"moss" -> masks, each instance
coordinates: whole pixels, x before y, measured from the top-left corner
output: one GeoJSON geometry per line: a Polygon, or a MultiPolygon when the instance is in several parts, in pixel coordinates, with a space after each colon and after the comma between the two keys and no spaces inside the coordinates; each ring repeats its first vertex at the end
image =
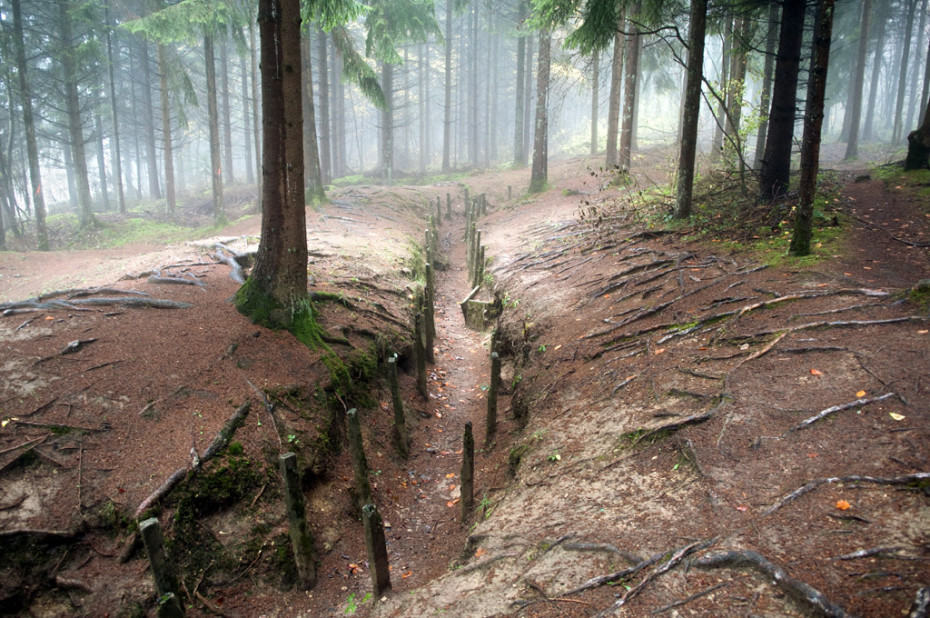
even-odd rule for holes
{"type": "Polygon", "coordinates": [[[926,312],[930,307],[930,279],[923,279],[913,286],[907,293],[908,300],[918,306],[922,312],[926,312]]]}
{"type": "Polygon", "coordinates": [[[517,471],[523,458],[528,453],[530,446],[525,443],[513,447],[510,452],[508,458],[508,468],[511,476],[516,476],[517,471]]]}

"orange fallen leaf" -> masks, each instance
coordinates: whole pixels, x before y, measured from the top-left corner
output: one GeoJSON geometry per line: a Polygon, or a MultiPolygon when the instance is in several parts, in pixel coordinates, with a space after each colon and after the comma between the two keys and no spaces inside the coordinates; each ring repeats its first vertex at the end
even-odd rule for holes
{"type": "Polygon", "coordinates": [[[453,472],[450,472],[445,475],[446,478],[453,478],[457,475],[453,472]]]}
{"type": "Polygon", "coordinates": [[[412,571],[408,571],[404,573],[401,575],[402,579],[405,579],[411,576],[412,575],[412,571]]]}
{"type": "Polygon", "coordinates": [[[454,507],[455,504],[459,502],[459,498],[456,498],[447,502],[447,507],[451,508],[454,507]]]}
{"type": "Polygon", "coordinates": [[[739,512],[744,512],[748,510],[748,506],[742,505],[738,505],[737,507],[736,505],[736,510],[741,511],[739,512]]]}
{"type": "Polygon", "coordinates": [[[47,316],[45,316],[44,320],[48,321],[56,319],[53,316],[49,315],[47,316]]]}
{"type": "Polygon", "coordinates": [[[485,553],[485,549],[483,547],[479,547],[475,552],[474,557],[476,557],[476,558],[481,556],[485,553]]]}
{"type": "Polygon", "coordinates": [[[666,351],[665,348],[659,348],[654,351],[654,355],[658,355],[662,354],[666,351]]]}
{"type": "Polygon", "coordinates": [[[857,391],[856,396],[857,398],[861,398],[865,396],[866,395],[866,391],[862,390],[858,390],[860,391],[857,391]]]}
{"type": "Polygon", "coordinates": [[[822,376],[823,374],[823,372],[817,369],[812,368],[811,370],[810,368],[810,374],[813,375],[818,376],[822,376]]]}
{"type": "Polygon", "coordinates": [[[842,499],[836,502],[836,508],[843,511],[847,510],[851,508],[851,504],[847,501],[842,499]]]}

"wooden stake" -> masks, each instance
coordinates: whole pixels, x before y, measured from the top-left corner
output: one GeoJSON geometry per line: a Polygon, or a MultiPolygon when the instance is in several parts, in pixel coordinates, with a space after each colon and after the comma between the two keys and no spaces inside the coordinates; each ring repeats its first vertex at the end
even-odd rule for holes
{"type": "Polygon", "coordinates": [[[399,392],[396,355],[388,357],[388,376],[392,399],[394,413],[393,434],[393,441],[398,453],[402,458],[406,459],[409,454],[409,439],[406,427],[405,418],[405,414],[402,401],[399,392]]]}
{"type": "Polygon", "coordinates": [[[309,531],[305,511],[305,504],[299,472],[297,466],[297,457],[295,453],[289,452],[280,455],[279,462],[280,472],[285,482],[285,502],[289,527],[289,533],[300,585],[304,589],[309,589],[315,584],[316,576],[316,570],[312,536],[309,531]]]}
{"type": "Polygon", "coordinates": [[[416,309],[414,329],[414,353],[416,365],[417,377],[417,390],[424,400],[428,400],[428,393],[426,377],[426,353],[424,347],[424,329],[422,307],[416,309]]]}
{"type": "Polygon", "coordinates": [[[441,225],[442,215],[441,201],[437,196],[436,209],[435,223],[438,227],[441,225]]]}
{"type": "MultiPolygon", "coordinates": [[[[448,192],[446,195],[446,214],[447,220],[451,221],[453,217],[452,204],[451,196],[448,192]]],[[[436,199],[439,200],[439,198],[436,199]]]]}
{"type": "Polygon", "coordinates": [[[463,456],[461,474],[461,518],[463,523],[467,522],[474,508],[474,440],[472,428],[472,424],[469,420],[465,425],[463,440],[463,456]]]}
{"type": "Polygon", "coordinates": [[[349,446],[354,472],[357,499],[359,508],[372,502],[372,492],[369,480],[369,470],[363,444],[359,420],[356,409],[352,408],[347,413],[349,446]]]}
{"type": "Polygon", "coordinates": [[[184,616],[183,609],[177,599],[178,583],[174,570],[165,553],[163,537],[158,518],[151,517],[139,523],[139,529],[148,555],[157,593],[160,598],[170,595],[174,597],[173,602],[164,602],[159,609],[159,615],[172,616],[184,616]]]}
{"type": "Polygon", "coordinates": [[[365,534],[365,539],[373,588],[374,597],[379,600],[384,593],[391,589],[389,566],[382,518],[374,504],[369,503],[363,506],[362,512],[365,534]]]}
{"type": "Polygon", "coordinates": [[[490,446],[496,433],[497,419],[497,400],[500,383],[501,365],[500,358],[497,352],[491,352],[491,371],[490,384],[487,397],[486,444],[490,446]]]}
{"type": "Polygon", "coordinates": [[[424,291],[424,332],[426,360],[431,363],[435,362],[434,354],[435,322],[435,312],[434,296],[435,288],[433,283],[434,279],[434,272],[431,264],[427,263],[425,266],[426,272],[426,287],[424,291]]]}

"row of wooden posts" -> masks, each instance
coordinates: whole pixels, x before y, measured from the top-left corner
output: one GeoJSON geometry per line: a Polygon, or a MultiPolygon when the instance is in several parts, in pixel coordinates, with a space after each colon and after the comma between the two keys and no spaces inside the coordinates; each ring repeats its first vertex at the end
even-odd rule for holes
{"type": "MultiPolygon", "coordinates": [[[[347,411],[348,438],[354,473],[356,494],[365,530],[365,539],[374,594],[378,598],[391,588],[388,558],[382,518],[373,500],[357,409],[347,411]]],[[[435,334],[435,272],[432,265],[439,253],[439,226],[442,219],[442,198],[436,197],[436,214],[430,216],[430,226],[424,233],[425,283],[414,299],[414,352],[417,374],[417,391],[427,401],[426,362],[434,362],[433,345],[435,334]]],[[[285,484],[285,500],[291,543],[300,586],[311,588],[316,580],[316,558],[307,519],[303,492],[295,453],[289,452],[279,456],[280,472],[285,484]]],[[[183,617],[177,577],[164,551],[163,537],[158,519],[153,517],[139,523],[140,532],[149,557],[158,596],[158,615],[167,618],[183,617]]],[[[484,247],[480,245],[480,231],[475,228],[477,217],[487,213],[487,200],[483,193],[471,201],[465,189],[466,238],[470,279],[476,287],[483,279],[484,247]]],[[[397,355],[387,358],[387,373],[394,415],[392,440],[399,455],[405,459],[409,454],[409,436],[406,426],[404,407],[399,391],[397,359],[397,355]]],[[[466,523],[474,508],[474,436],[470,420],[464,427],[461,475],[461,520],[466,523]]],[[[491,341],[491,379],[487,395],[486,446],[492,446],[497,428],[497,398],[500,386],[501,361],[496,348],[498,333],[495,329],[491,341]]],[[[452,219],[451,196],[446,194],[446,219],[452,219]]]]}

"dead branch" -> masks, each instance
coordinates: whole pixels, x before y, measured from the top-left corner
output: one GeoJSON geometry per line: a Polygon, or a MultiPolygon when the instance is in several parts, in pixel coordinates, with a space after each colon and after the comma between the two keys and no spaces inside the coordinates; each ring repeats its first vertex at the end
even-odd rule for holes
{"type": "Polygon", "coordinates": [[[730,370],[731,372],[745,363],[759,358],[767,353],[783,339],[787,336],[788,332],[782,332],[762,348],[746,357],[747,358],[741,360],[730,370]]]}
{"type": "Polygon", "coordinates": [[[168,275],[163,276],[160,270],[157,270],[147,278],[147,282],[155,284],[166,284],[187,285],[191,285],[199,287],[203,289],[207,286],[193,276],[185,277],[176,277],[168,275]]]}
{"type": "Polygon", "coordinates": [[[21,448],[29,448],[26,450],[30,450],[48,438],[52,434],[45,434],[43,436],[29,440],[25,442],[0,450],[0,455],[3,455],[21,448]]]}
{"type": "Polygon", "coordinates": [[[905,485],[923,482],[930,480],[930,472],[920,472],[912,474],[888,478],[853,475],[841,477],[828,477],[813,480],[793,491],[777,501],[761,513],[768,516],[788,503],[825,484],[854,482],[861,483],[870,483],[884,485],[905,485]]]}
{"type": "Polygon", "coordinates": [[[722,582],[693,594],[685,598],[666,605],[656,609],[651,612],[654,615],[660,614],[670,610],[684,605],[711,593],[722,587],[726,586],[727,582],[722,582]]]}
{"type": "Polygon", "coordinates": [[[877,547],[869,549],[864,549],[839,556],[833,558],[833,560],[838,560],[845,561],[865,558],[879,555],[890,554],[896,554],[905,548],[899,546],[885,546],[883,547],[877,547]]]}
{"type": "Polygon", "coordinates": [[[33,317],[26,320],[17,326],[14,330],[14,331],[18,331],[26,327],[27,326],[37,318],[33,317]]]}
{"type": "Polygon", "coordinates": [[[703,569],[749,567],[764,575],[790,596],[803,605],[825,616],[844,618],[849,616],[844,609],[829,600],[819,591],[802,581],[792,577],[782,568],[769,561],[759,553],[749,550],[731,550],[713,553],[700,558],[692,562],[692,566],[703,569]]]}
{"type": "Polygon", "coordinates": [[[591,578],[579,586],[564,593],[562,596],[568,596],[618,581],[627,578],[652,565],[659,561],[667,553],[663,552],[654,555],[646,559],[642,560],[633,566],[616,572],[591,578]]]}
{"type": "Polygon", "coordinates": [[[820,420],[838,412],[855,407],[860,407],[896,396],[895,392],[889,392],[877,397],[871,398],[860,398],[853,401],[828,407],[815,415],[804,420],[797,425],[789,429],[786,433],[799,430],[807,427],[820,420]]]}

